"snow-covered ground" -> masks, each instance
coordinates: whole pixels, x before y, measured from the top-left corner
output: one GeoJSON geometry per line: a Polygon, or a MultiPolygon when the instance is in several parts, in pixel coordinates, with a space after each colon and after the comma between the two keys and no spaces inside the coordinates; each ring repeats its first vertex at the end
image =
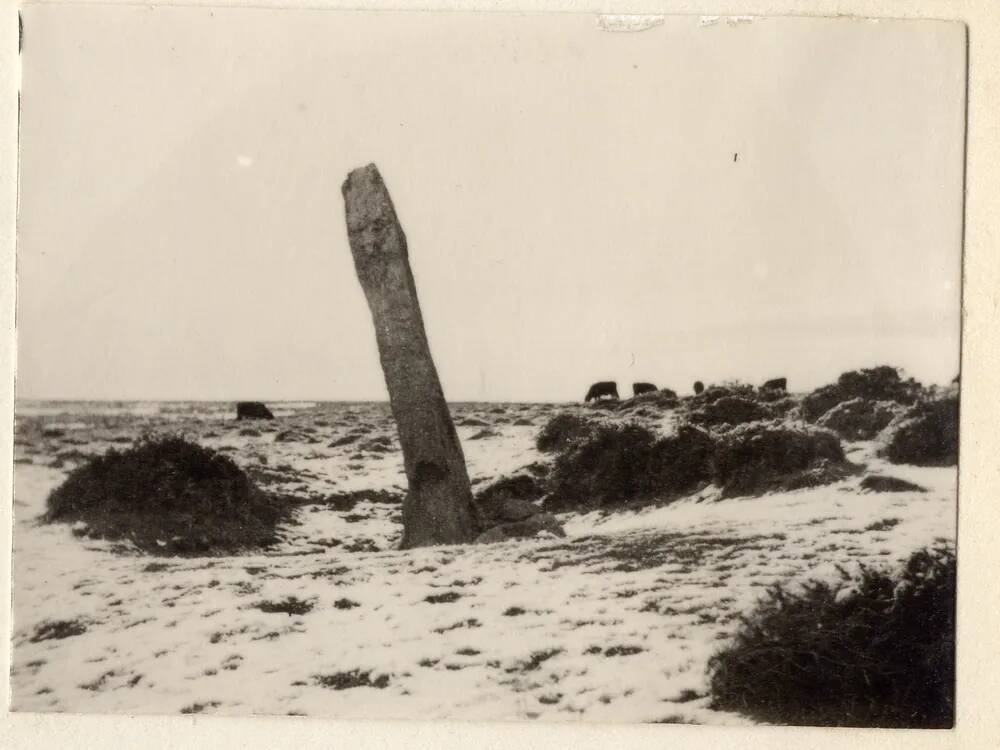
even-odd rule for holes
{"type": "MultiPolygon", "coordinates": [[[[769,583],[837,575],[836,566],[896,565],[920,546],[955,538],[956,470],[891,466],[876,458],[871,444],[848,445],[851,460],[877,472],[913,481],[928,491],[877,494],[859,491],[862,475],[829,486],[750,499],[720,500],[711,489],[664,507],[632,512],[561,516],[568,538],[398,551],[399,504],[366,500],[338,510],[337,493],[371,489],[400,494],[405,484],[391,418],[385,405],[302,404],[280,405],[275,423],[238,423],[219,405],[44,405],[18,410],[13,577],[14,633],[12,700],[13,710],[136,713],[304,714],[329,717],[578,720],[616,722],[746,723],[744,719],[708,709],[706,662],[769,583]],[[203,558],[161,558],[123,554],[104,543],[75,537],[71,526],[38,524],[48,494],[82,457],[124,443],[144,431],[179,430],[228,454],[263,481],[305,498],[280,547],[266,554],[203,558]]],[[[455,415],[473,482],[482,482],[539,460],[533,439],[554,405],[456,405],[455,415]]]]}

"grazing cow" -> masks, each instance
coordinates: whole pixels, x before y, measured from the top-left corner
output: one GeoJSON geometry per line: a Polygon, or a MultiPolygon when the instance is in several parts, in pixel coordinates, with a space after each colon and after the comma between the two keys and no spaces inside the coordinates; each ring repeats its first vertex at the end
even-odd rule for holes
{"type": "Polygon", "coordinates": [[[695,381],[693,388],[695,394],[697,395],[702,393],[706,389],[702,381],[695,381]]]}
{"type": "Polygon", "coordinates": [[[274,419],[274,415],[263,403],[257,402],[239,402],[237,405],[237,420],[252,419],[274,419]]]}
{"type": "Polygon", "coordinates": [[[762,390],[774,390],[787,391],[787,378],[782,378],[777,378],[766,381],[762,386],[762,390]]]}
{"type": "Polygon", "coordinates": [[[632,384],[634,397],[645,393],[656,392],[658,389],[654,384],[646,382],[637,382],[632,384]]]}
{"type": "Polygon", "coordinates": [[[593,384],[589,389],[585,398],[585,402],[589,402],[592,400],[599,400],[606,396],[619,401],[619,396],[616,382],[612,381],[601,381],[593,384]]]}

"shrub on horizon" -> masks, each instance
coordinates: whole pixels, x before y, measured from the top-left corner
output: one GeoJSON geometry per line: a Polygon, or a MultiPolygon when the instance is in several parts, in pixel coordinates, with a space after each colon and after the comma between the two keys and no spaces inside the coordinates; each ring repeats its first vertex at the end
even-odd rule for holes
{"type": "Polygon", "coordinates": [[[876,437],[897,415],[899,404],[891,401],[873,401],[858,397],[839,403],[820,417],[817,424],[835,432],[843,439],[850,441],[870,440],[876,437]]]}
{"type": "Polygon", "coordinates": [[[899,368],[887,366],[877,367],[845,372],[840,375],[836,383],[818,388],[803,399],[801,409],[803,418],[813,423],[838,404],[856,398],[861,398],[871,401],[893,401],[905,405],[913,404],[923,395],[924,390],[920,383],[912,378],[903,381],[899,368]]]}
{"type": "Polygon", "coordinates": [[[959,445],[959,399],[957,395],[950,395],[941,399],[919,403],[906,412],[896,425],[890,427],[886,444],[879,453],[893,463],[902,463],[923,466],[948,466],[957,464],[959,445]]]}
{"type": "Polygon", "coordinates": [[[592,419],[575,414],[564,412],[551,417],[540,431],[536,439],[536,446],[539,451],[546,453],[558,452],[566,449],[571,444],[588,435],[594,428],[597,423],[592,419]]]}
{"type": "Polygon", "coordinates": [[[773,491],[782,491],[826,484],[846,477],[853,469],[847,462],[839,438],[831,431],[801,423],[787,422],[752,422],[738,426],[720,437],[715,449],[713,463],[713,481],[722,489],[725,496],[758,495],[773,491]]]}
{"type": "Polygon", "coordinates": [[[705,431],[689,425],[682,425],[675,434],[660,438],[651,430],[637,423],[597,424],[591,432],[558,455],[553,466],[545,506],[549,510],[583,509],[626,505],[637,501],[668,499],[672,496],[689,492],[708,482],[714,441],[705,431]]]}
{"type": "Polygon", "coordinates": [[[740,424],[768,419],[774,416],[774,411],[754,399],[741,396],[731,396],[727,395],[707,403],[699,410],[692,412],[689,416],[690,421],[711,426],[740,424]]]}

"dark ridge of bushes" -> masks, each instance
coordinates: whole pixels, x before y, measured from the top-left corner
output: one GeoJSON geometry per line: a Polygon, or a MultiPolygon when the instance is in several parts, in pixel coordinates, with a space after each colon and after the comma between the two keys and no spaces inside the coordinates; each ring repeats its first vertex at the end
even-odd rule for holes
{"type": "Polygon", "coordinates": [[[658,439],[652,431],[639,424],[596,424],[585,437],[572,444],[556,458],[549,482],[549,493],[545,500],[545,509],[554,511],[624,505],[637,501],[692,491],[709,480],[713,441],[707,433],[694,427],[684,426],[674,435],[658,439]]]}
{"type": "Polygon", "coordinates": [[[805,397],[802,402],[802,415],[807,421],[814,422],[838,404],[856,398],[860,398],[872,401],[893,401],[905,405],[913,404],[923,395],[923,388],[917,381],[911,378],[903,381],[899,369],[887,365],[878,367],[846,372],[839,376],[837,383],[821,387],[805,397]]]}
{"type": "Polygon", "coordinates": [[[652,491],[665,491],[676,494],[682,494],[691,492],[711,481],[711,468],[716,442],[707,432],[697,427],[685,424],[680,426],[674,434],[658,439],[654,445],[648,469],[653,483],[652,491]]]}
{"type": "Polygon", "coordinates": [[[618,411],[626,411],[632,408],[644,406],[649,406],[661,409],[672,409],[679,405],[679,400],[675,392],[669,389],[661,389],[661,390],[649,392],[637,395],[629,399],[619,402],[618,407],[618,411]]]}
{"type": "Polygon", "coordinates": [[[548,453],[564,451],[572,444],[585,437],[593,430],[597,423],[592,419],[569,413],[560,413],[551,418],[540,431],[536,440],[536,446],[539,451],[548,453]]]}
{"type": "Polygon", "coordinates": [[[850,441],[870,440],[875,437],[896,417],[898,406],[895,402],[881,401],[872,401],[860,397],[841,402],[822,415],[817,422],[818,425],[836,432],[842,439],[850,441]]]}
{"type": "Polygon", "coordinates": [[[911,408],[891,431],[886,444],[880,453],[891,462],[927,466],[947,466],[956,465],[958,460],[959,420],[959,398],[955,395],[932,401],[920,403],[911,408]]]}
{"type": "Polygon", "coordinates": [[[713,709],[738,712],[761,722],[796,725],[910,728],[952,728],[954,721],[956,560],[953,551],[941,548],[914,552],[897,578],[865,567],[849,589],[846,578],[839,586],[811,580],[796,594],[775,586],[743,621],[730,643],[708,661],[713,709]]]}
{"type": "Polygon", "coordinates": [[[689,400],[698,403],[709,404],[726,397],[739,397],[749,399],[754,399],[757,395],[756,390],[752,385],[743,383],[733,382],[729,382],[709,386],[700,393],[688,398],[689,400]]]}
{"type": "Polygon", "coordinates": [[[724,396],[707,403],[700,409],[692,412],[689,416],[690,421],[710,426],[740,424],[772,418],[773,413],[770,409],[753,399],[740,396],[724,396]]]}
{"type": "Polygon", "coordinates": [[[772,491],[790,490],[822,485],[845,478],[855,469],[847,463],[838,437],[832,432],[803,424],[754,422],[739,426],[720,437],[714,452],[713,467],[713,481],[722,488],[724,496],[757,495],[772,491]]]}
{"type": "Polygon", "coordinates": [[[283,500],[266,495],[229,457],[176,436],[140,439],[133,447],[122,451],[112,449],[73,470],[64,482],[48,496],[44,522],[82,522],[86,525],[81,535],[112,540],[128,540],[143,552],[167,555],[229,553],[272,545],[278,541],[276,526],[290,516],[290,506],[283,500]]]}

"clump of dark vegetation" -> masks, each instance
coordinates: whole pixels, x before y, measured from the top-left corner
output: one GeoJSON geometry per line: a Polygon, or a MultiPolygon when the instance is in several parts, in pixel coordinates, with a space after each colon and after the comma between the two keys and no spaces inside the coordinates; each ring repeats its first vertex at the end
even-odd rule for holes
{"type": "Polygon", "coordinates": [[[395,444],[392,438],[386,435],[377,435],[358,445],[358,449],[362,451],[367,451],[375,453],[387,453],[395,450],[395,444]]]}
{"type": "MultiPolygon", "coordinates": [[[[317,503],[322,504],[339,511],[350,511],[358,504],[364,502],[376,504],[384,504],[397,505],[403,502],[404,497],[402,493],[385,490],[364,489],[346,492],[335,492],[327,494],[317,503]]],[[[308,502],[316,502],[311,498],[308,502]]]]}
{"type": "Polygon", "coordinates": [[[278,541],[276,526],[289,517],[290,507],[285,501],[263,493],[229,457],[175,436],[142,439],[125,451],[112,450],[71,471],[65,482],[49,495],[44,522],[82,522],[86,525],[81,535],[112,540],[128,540],[141,551],[167,555],[229,553],[272,545],[278,541]]]}
{"type": "Polygon", "coordinates": [[[775,490],[790,490],[822,485],[845,478],[854,470],[846,460],[840,441],[833,432],[803,424],[756,422],[739,426],[721,437],[716,446],[713,461],[713,479],[722,489],[725,496],[756,495],[775,490]]]}
{"type": "Polygon", "coordinates": [[[821,387],[804,398],[801,407],[803,418],[813,423],[838,404],[857,398],[873,401],[893,401],[905,405],[913,404],[923,395],[924,390],[920,383],[911,378],[904,380],[897,368],[886,366],[846,372],[840,375],[836,383],[821,387]]]}
{"type": "Polygon", "coordinates": [[[691,422],[712,426],[721,425],[740,424],[768,419],[775,414],[765,405],[752,398],[741,396],[726,395],[706,403],[702,408],[691,413],[689,417],[691,422]]]}
{"type": "Polygon", "coordinates": [[[479,440],[487,438],[498,437],[503,434],[494,429],[490,428],[484,428],[468,438],[470,440],[479,440]]]}
{"type": "Polygon", "coordinates": [[[660,410],[671,409],[677,407],[679,403],[678,395],[673,391],[667,388],[659,390],[639,394],[631,398],[618,403],[618,410],[625,412],[646,406],[660,410]]]}
{"type": "Polygon", "coordinates": [[[893,428],[882,453],[890,462],[929,466],[942,466],[957,465],[958,456],[959,424],[959,400],[956,394],[936,400],[923,402],[910,409],[899,423],[893,428]]]}
{"type": "Polygon", "coordinates": [[[525,470],[501,478],[491,483],[478,492],[476,496],[477,502],[484,505],[491,505],[506,499],[515,499],[531,501],[539,500],[544,493],[544,483],[542,479],[529,471],[525,470]]]}
{"type": "Polygon", "coordinates": [[[927,492],[924,488],[916,484],[899,478],[880,475],[869,475],[863,479],[860,485],[861,489],[869,491],[881,493],[886,492],[927,492]]]}
{"type": "Polygon", "coordinates": [[[898,578],[864,567],[848,589],[848,575],[839,585],[813,580],[795,594],[778,585],[746,616],[731,643],[709,660],[712,708],[742,713],[762,722],[801,725],[879,727],[950,728],[954,722],[954,655],[956,564],[954,552],[939,548],[913,553],[898,578]]]}
{"type": "Polygon", "coordinates": [[[593,420],[570,413],[560,413],[553,417],[543,426],[536,440],[536,445],[539,451],[547,453],[563,451],[573,444],[589,435],[594,429],[598,423],[593,420]]]}
{"type": "Polygon", "coordinates": [[[370,671],[361,671],[356,669],[346,672],[340,672],[329,675],[315,675],[314,679],[320,686],[336,690],[341,690],[365,687],[383,689],[389,686],[389,676],[385,674],[380,675],[372,679],[370,671]]]}
{"type": "Polygon", "coordinates": [[[688,400],[697,404],[709,404],[726,397],[739,397],[747,399],[754,399],[757,395],[756,389],[751,385],[745,383],[733,382],[724,383],[711,385],[699,393],[689,398],[688,400]]]}
{"type": "Polygon", "coordinates": [[[705,431],[686,424],[673,435],[658,439],[652,431],[639,424],[596,424],[589,433],[557,456],[549,482],[550,492],[545,501],[546,510],[559,510],[627,504],[636,501],[687,493],[708,482],[714,441],[705,431]]]}
{"type": "Polygon", "coordinates": [[[425,597],[424,601],[434,604],[445,603],[451,603],[456,601],[463,596],[458,592],[451,591],[438,594],[432,594],[425,597]]]}
{"type": "Polygon", "coordinates": [[[276,601],[265,600],[257,604],[256,608],[265,613],[279,613],[286,614],[290,616],[307,614],[313,609],[314,605],[312,602],[298,599],[297,597],[289,596],[282,600],[276,601]]]}
{"type": "Polygon", "coordinates": [[[47,640],[55,640],[62,639],[82,634],[87,630],[86,622],[79,618],[69,620],[51,620],[43,622],[36,626],[34,633],[29,640],[33,643],[37,643],[47,640]]]}
{"type": "Polygon", "coordinates": [[[818,424],[837,433],[842,439],[850,441],[871,440],[887,426],[896,416],[898,407],[897,403],[886,401],[873,401],[859,397],[841,402],[822,415],[818,420],[818,424]]]}

